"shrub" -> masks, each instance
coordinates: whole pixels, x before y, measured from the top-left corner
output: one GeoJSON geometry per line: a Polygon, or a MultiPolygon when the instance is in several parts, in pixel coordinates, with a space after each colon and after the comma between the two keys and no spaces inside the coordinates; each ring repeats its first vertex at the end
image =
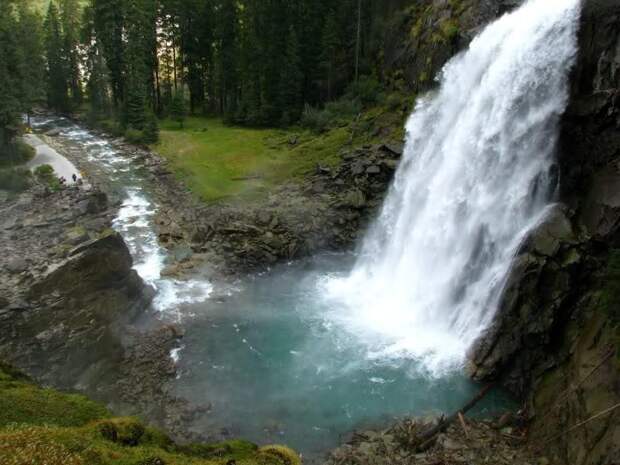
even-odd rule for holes
{"type": "Polygon", "coordinates": [[[311,130],[318,133],[326,131],[329,127],[330,123],[330,119],[329,114],[325,111],[311,106],[306,104],[300,121],[302,126],[311,130]]]}
{"type": "Polygon", "coordinates": [[[374,104],[382,100],[382,84],[373,76],[361,76],[358,81],[351,84],[348,89],[347,94],[350,100],[357,99],[361,101],[361,103],[365,105],[374,104]]]}
{"type": "Polygon", "coordinates": [[[3,190],[11,192],[21,192],[25,190],[30,186],[31,180],[31,174],[29,170],[17,168],[9,168],[11,169],[0,170],[0,190],[3,190]]]}
{"type": "Polygon", "coordinates": [[[144,133],[144,132],[136,129],[130,128],[128,129],[127,129],[124,136],[127,141],[128,142],[132,144],[139,144],[143,143],[145,138],[144,133]]]}
{"type": "Polygon", "coordinates": [[[387,98],[385,103],[388,109],[393,111],[397,110],[401,106],[402,102],[401,96],[399,94],[395,93],[391,93],[387,98]]]}
{"type": "Polygon", "coordinates": [[[31,160],[35,157],[36,153],[36,149],[30,145],[19,140],[16,144],[17,163],[25,163],[31,160]]]}
{"type": "Polygon", "coordinates": [[[349,120],[359,114],[362,110],[361,102],[357,99],[342,98],[336,101],[326,104],[325,111],[327,112],[329,119],[333,122],[340,120],[349,120]]]}
{"type": "Polygon", "coordinates": [[[59,179],[56,175],[52,166],[45,164],[37,167],[34,172],[36,178],[42,183],[48,186],[52,191],[56,191],[60,190],[62,186],[59,179]]]}
{"type": "Polygon", "coordinates": [[[104,120],[100,122],[100,126],[103,131],[116,137],[120,137],[124,136],[124,131],[119,123],[115,121],[111,120],[104,120]]]}
{"type": "Polygon", "coordinates": [[[35,170],[35,174],[37,178],[44,179],[48,178],[54,175],[54,170],[52,166],[48,164],[38,166],[35,170]]]}

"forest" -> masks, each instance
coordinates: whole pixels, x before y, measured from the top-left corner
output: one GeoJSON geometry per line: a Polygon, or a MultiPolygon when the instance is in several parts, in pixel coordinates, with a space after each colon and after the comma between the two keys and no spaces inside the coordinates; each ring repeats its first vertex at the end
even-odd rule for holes
{"type": "Polygon", "coordinates": [[[18,116],[41,104],[58,113],[86,112],[91,122],[107,121],[133,140],[149,143],[158,139],[158,118],[167,117],[181,121],[186,114],[221,116],[228,123],[252,126],[287,126],[300,120],[305,111],[311,116],[313,110],[347,93],[352,107],[378,87],[382,22],[385,2],[374,0],[186,0],[60,0],[42,1],[2,0],[0,4],[0,72],[2,145],[15,134],[18,116]]]}

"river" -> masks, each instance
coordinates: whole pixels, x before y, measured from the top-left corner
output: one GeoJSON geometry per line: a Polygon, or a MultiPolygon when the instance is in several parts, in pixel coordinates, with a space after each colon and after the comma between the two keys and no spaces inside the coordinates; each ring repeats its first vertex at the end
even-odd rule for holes
{"type": "MultiPolygon", "coordinates": [[[[326,287],[331,280],[346,277],[356,259],[352,254],[325,254],[301,261],[282,265],[266,273],[251,276],[219,289],[198,275],[183,281],[170,279],[160,276],[167,262],[167,251],[158,244],[152,218],[157,207],[146,175],[133,155],[118,150],[106,139],[64,118],[34,118],[35,131],[43,134],[52,130],[62,152],[87,170],[86,177],[93,173],[113,200],[122,202],[113,226],[123,235],[133,255],[135,269],[157,293],[150,314],[152,318],[176,323],[186,331],[182,345],[170,355],[176,360],[178,375],[170,387],[173,393],[206,410],[188,426],[191,430],[214,440],[243,437],[261,444],[286,443],[310,457],[317,456],[338,445],[343,437],[355,429],[383,426],[398,418],[413,415],[434,415],[452,411],[460,407],[480,389],[457,371],[438,377],[433,375],[418,361],[406,358],[382,359],[367,342],[344,328],[337,316],[343,309],[326,294],[326,287]]],[[[512,404],[508,395],[494,391],[477,409],[478,414],[498,413],[512,404]]]]}

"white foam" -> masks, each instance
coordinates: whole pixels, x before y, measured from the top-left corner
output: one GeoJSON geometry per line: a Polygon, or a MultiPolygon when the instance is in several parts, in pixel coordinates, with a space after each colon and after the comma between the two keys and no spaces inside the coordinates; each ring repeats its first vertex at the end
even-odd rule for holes
{"type": "Polygon", "coordinates": [[[557,121],[565,108],[568,96],[567,76],[576,55],[576,34],[580,8],[580,0],[530,0],[517,10],[492,23],[472,43],[468,51],[450,61],[442,71],[439,91],[420,100],[407,125],[407,142],[404,156],[380,216],[364,241],[361,257],[349,277],[322,282],[328,300],[343,303],[346,309],[329,313],[327,318],[367,343],[369,358],[387,360],[402,357],[419,359],[430,373],[437,376],[462,365],[467,350],[493,319],[515,252],[526,234],[540,219],[552,198],[554,153],[557,137],[557,121]]]}

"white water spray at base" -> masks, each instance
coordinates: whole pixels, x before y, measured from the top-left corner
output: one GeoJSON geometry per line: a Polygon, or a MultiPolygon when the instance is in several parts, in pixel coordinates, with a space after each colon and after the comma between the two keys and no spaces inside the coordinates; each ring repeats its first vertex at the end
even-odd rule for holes
{"type": "Polygon", "coordinates": [[[554,161],[559,119],[568,101],[568,75],[577,52],[576,39],[581,0],[532,0],[488,26],[471,44],[467,51],[451,60],[441,72],[439,92],[420,100],[407,124],[407,142],[404,157],[380,216],[363,243],[362,255],[349,277],[326,282],[329,299],[344,303],[347,310],[332,313],[332,319],[368,342],[370,358],[419,358],[427,370],[436,375],[461,366],[468,348],[492,321],[516,250],[532,227],[543,218],[558,181],[554,161]]]}

